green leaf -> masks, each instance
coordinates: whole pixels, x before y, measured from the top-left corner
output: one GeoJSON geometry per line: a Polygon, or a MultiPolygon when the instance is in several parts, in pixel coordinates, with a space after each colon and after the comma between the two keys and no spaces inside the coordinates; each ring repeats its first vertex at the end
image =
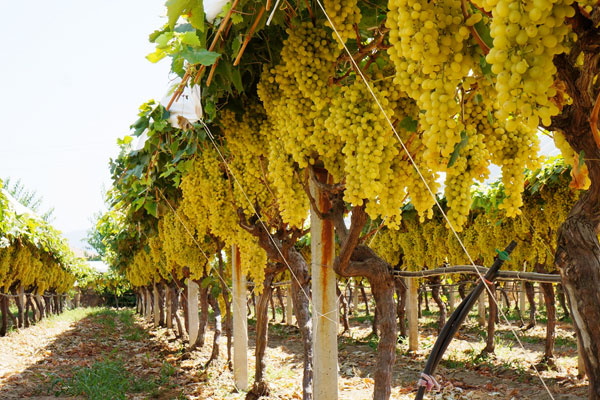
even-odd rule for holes
{"type": "Polygon", "coordinates": [[[160,35],[156,38],[155,43],[157,44],[157,48],[162,49],[166,48],[168,46],[168,42],[173,38],[173,33],[171,32],[165,32],[160,35]]]}
{"type": "Polygon", "coordinates": [[[183,24],[180,24],[175,27],[173,31],[179,33],[191,32],[195,31],[195,29],[191,24],[187,23],[183,24]]]}
{"type": "Polygon", "coordinates": [[[231,16],[231,20],[234,25],[236,25],[243,22],[244,20],[242,15],[237,13],[233,13],[231,16]]]}
{"type": "Polygon", "coordinates": [[[456,144],[453,153],[452,153],[447,166],[448,168],[452,167],[452,166],[456,161],[457,160],[461,150],[466,146],[468,142],[468,138],[467,134],[465,130],[461,131],[461,141],[456,144]]]}
{"type": "Polygon", "coordinates": [[[418,125],[418,121],[409,116],[406,116],[401,122],[400,120],[399,126],[409,132],[416,132],[417,130],[418,125]]]}
{"type": "Polygon", "coordinates": [[[151,215],[155,217],[157,217],[157,204],[155,201],[151,200],[147,200],[144,204],[144,207],[147,212],[151,215]]]}
{"type": "Polygon", "coordinates": [[[140,136],[143,132],[144,130],[148,128],[149,124],[149,119],[146,117],[141,117],[129,128],[131,128],[135,129],[134,134],[136,136],[140,136]]]}
{"type": "Polygon", "coordinates": [[[491,64],[487,63],[485,56],[481,55],[483,56],[480,56],[480,67],[483,74],[486,78],[490,79],[494,75],[493,74],[491,70],[491,64]]]}
{"type": "Polygon", "coordinates": [[[499,259],[504,261],[508,261],[511,259],[506,251],[501,251],[497,249],[494,250],[498,253],[498,255],[499,259]]]}
{"type": "Polygon", "coordinates": [[[168,21],[168,26],[172,29],[179,18],[183,13],[185,9],[189,7],[190,0],[169,0],[166,2],[168,21]]]}
{"type": "Polygon", "coordinates": [[[490,49],[493,48],[493,40],[490,33],[490,27],[485,23],[483,19],[482,20],[475,24],[474,27],[477,32],[483,41],[490,49]]]}
{"type": "Polygon", "coordinates": [[[481,94],[479,93],[477,93],[474,98],[474,103],[477,105],[481,104],[483,102],[483,98],[481,94]]]}
{"type": "Polygon", "coordinates": [[[209,51],[205,49],[194,49],[186,45],[186,48],[181,52],[181,56],[191,64],[201,64],[206,66],[210,66],[214,64],[221,54],[209,51]]]}
{"type": "Polygon", "coordinates": [[[171,65],[171,71],[181,77],[183,77],[185,73],[184,64],[184,59],[181,57],[173,57],[171,65]]]}
{"type": "Polygon", "coordinates": [[[488,109],[487,116],[488,121],[490,124],[491,125],[495,122],[495,118],[494,117],[488,109]]]}
{"type": "Polygon", "coordinates": [[[202,47],[202,45],[199,38],[198,37],[195,33],[196,32],[185,32],[181,37],[181,43],[189,45],[195,47],[202,47]]]}
{"type": "Polygon", "coordinates": [[[205,15],[204,8],[202,0],[197,0],[196,5],[191,8],[190,15],[188,19],[193,27],[204,33],[205,28],[205,15]]]}

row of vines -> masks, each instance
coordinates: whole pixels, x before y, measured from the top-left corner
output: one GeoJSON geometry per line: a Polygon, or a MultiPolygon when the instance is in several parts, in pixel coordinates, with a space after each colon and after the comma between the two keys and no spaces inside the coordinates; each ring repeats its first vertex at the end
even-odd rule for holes
{"type": "MultiPolygon", "coordinates": [[[[397,336],[394,270],[433,269],[445,263],[490,265],[495,257],[512,239],[519,243],[506,268],[560,273],[570,303],[590,382],[590,398],[600,398],[600,324],[600,254],[597,234],[600,198],[600,137],[598,133],[600,46],[600,7],[594,0],[446,1],[395,0],[383,1],[280,1],[233,0],[211,21],[205,19],[202,0],[172,0],[167,3],[168,24],[149,35],[157,50],[147,57],[154,62],[169,57],[173,74],[179,77],[169,104],[144,103],[130,135],[120,140],[121,152],[110,164],[113,186],[107,196],[112,208],[98,220],[108,262],[123,273],[132,285],[146,292],[163,283],[174,292],[185,286],[185,281],[199,283],[204,311],[211,297],[229,322],[237,312],[229,285],[237,283],[237,268],[253,282],[256,294],[268,291],[275,276],[285,271],[291,281],[291,294],[304,348],[303,398],[335,398],[336,385],[322,381],[329,366],[318,351],[336,340],[328,334],[327,301],[335,287],[324,278],[332,268],[338,278],[367,279],[375,301],[379,338],[374,399],[389,399],[397,336]],[[539,152],[539,135],[551,136],[566,160],[546,160],[539,152]],[[175,111],[188,96],[194,99],[195,117],[183,116],[175,111]],[[480,184],[490,177],[490,164],[501,167],[501,180],[488,187],[480,184]]],[[[258,372],[255,387],[264,385],[258,372]]]]}

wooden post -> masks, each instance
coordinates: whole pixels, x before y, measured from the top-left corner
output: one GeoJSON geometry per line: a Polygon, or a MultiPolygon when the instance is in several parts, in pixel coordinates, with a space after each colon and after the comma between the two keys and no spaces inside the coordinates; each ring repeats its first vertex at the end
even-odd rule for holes
{"type": "Polygon", "coordinates": [[[289,325],[293,325],[294,316],[292,298],[291,286],[290,284],[286,291],[286,323],[289,325]]]}
{"type": "Polygon", "coordinates": [[[187,286],[188,286],[187,295],[187,304],[189,324],[188,323],[189,337],[189,343],[190,347],[194,346],[197,340],[198,336],[199,325],[198,302],[199,287],[197,283],[190,279],[188,279],[187,286]]]}
{"type": "Polygon", "coordinates": [[[449,296],[448,297],[449,311],[452,312],[454,311],[455,307],[455,293],[454,288],[453,286],[449,286],[448,291],[449,296]]]}
{"type": "Polygon", "coordinates": [[[154,316],[154,325],[155,327],[159,327],[160,318],[159,301],[159,293],[155,281],[153,284],[153,296],[154,302],[153,300],[154,316]]]}
{"type": "Polygon", "coordinates": [[[406,302],[408,324],[409,346],[409,351],[417,351],[418,349],[418,282],[416,278],[408,278],[407,280],[407,304],[406,302]]]}
{"type": "Polygon", "coordinates": [[[165,292],[166,302],[165,300],[166,314],[166,325],[168,329],[172,329],[173,327],[172,321],[173,317],[171,307],[172,309],[172,292],[171,287],[167,284],[164,285],[165,292]]]}
{"type": "Polygon", "coordinates": [[[484,289],[484,290],[481,294],[478,300],[478,324],[481,328],[482,327],[486,326],[486,316],[485,299],[487,295],[487,289],[484,289]]]}
{"type": "Polygon", "coordinates": [[[233,328],[233,361],[234,383],[239,390],[247,390],[248,386],[248,336],[246,310],[246,294],[247,290],[246,285],[246,277],[242,270],[239,248],[235,244],[232,248],[232,282],[233,328]]]}
{"type": "MultiPolygon", "coordinates": [[[[311,204],[310,214],[311,224],[311,252],[312,256],[311,265],[313,314],[313,400],[338,400],[338,382],[337,363],[338,359],[337,342],[337,315],[336,276],[332,266],[335,255],[334,234],[334,226],[332,221],[327,219],[321,220],[311,204]]],[[[332,207],[328,198],[311,179],[310,184],[310,191],[315,200],[320,212],[326,212],[332,207]]],[[[317,178],[320,182],[327,183],[328,178],[327,174],[317,170],[317,178]]]]}

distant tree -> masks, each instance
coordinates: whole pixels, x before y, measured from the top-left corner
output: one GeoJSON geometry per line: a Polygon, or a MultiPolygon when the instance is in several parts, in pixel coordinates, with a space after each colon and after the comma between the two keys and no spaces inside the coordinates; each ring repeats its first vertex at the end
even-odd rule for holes
{"type": "Polygon", "coordinates": [[[36,192],[38,191],[27,189],[20,178],[13,182],[10,177],[2,181],[2,187],[6,190],[20,203],[31,210],[47,222],[52,222],[54,219],[54,212],[55,208],[53,207],[43,212],[41,210],[43,202],[43,197],[36,192]]]}

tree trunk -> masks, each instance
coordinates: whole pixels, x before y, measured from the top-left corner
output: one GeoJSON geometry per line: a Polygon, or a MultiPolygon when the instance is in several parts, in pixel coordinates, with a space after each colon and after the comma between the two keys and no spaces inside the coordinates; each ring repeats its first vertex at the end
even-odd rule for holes
{"type": "Polygon", "coordinates": [[[396,295],[398,300],[397,305],[397,315],[399,326],[400,334],[403,338],[407,336],[406,315],[406,310],[407,289],[405,281],[402,278],[396,277],[394,279],[396,295]]]}
{"type": "Polygon", "coordinates": [[[541,288],[543,292],[547,315],[545,349],[545,353],[542,362],[551,368],[555,367],[553,349],[554,351],[556,328],[556,305],[553,285],[550,283],[542,283],[541,288]]]}
{"type": "Polygon", "coordinates": [[[522,330],[527,330],[535,327],[536,323],[536,312],[535,295],[535,291],[533,283],[526,281],[525,280],[524,285],[527,298],[530,308],[530,320],[527,326],[522,330]]]}
{"type": "Polygon", "coordinates": [[[562,284],[558,284],[557,286],[557,290],[556,291],[559,302],[563,311],[563,316],[560,320],[565,320],[570,317],[569,316],[569,308],[567,305],[565,293],[562,284]]]}
{"type": "Polygon", "coordinates": [[[486,346],[482,352],[482,354],[490,354],[494,353],[495,348],[495,344],[494,340],[496,319],[498,312],[496,297],[496,287],[493,283],[492,285],[488,285],[489,290],[488,294],[489,308],[489,314],[488,318],[487,331],[486,346]]]}
{"type": "Polygon", "coordinates": [[[365,289],[363,283],[361,279],[358,283],[358,287],[359,287],[364,304],[365,304],[366,314],[368,316],[370,315],[369,304],[365,289]]]}
{"type": "Polygon", "coordinates": [[[274,273],[269,273],[264,276],[263,291],[259,297],[257,306],[256,325],[255,367],[255,381],[251,390],[247,393],[246,400],[255,400],[263,396],[269,396],[269,389],[267,384],[264,380],[264,372],[266,367],[264,361],[264,357],[268,341],[268,309],[270,300],[272,297],[272,289],[271,285],[274,277],[274,273]]]}
{"type": "Polygon", "coordinates": [[[348,305],[345,297],[339,288],[339,286],[336,282],[336,293],[340,303],[340,307],[342,308],[342,313],[341,318],[343,325],[344,328],[342,334],[347,332],[350,328],[349,329],[348,312],[348,305]]]}
{"type": "Polygon", "coordinates": [[[441,299],[440,295],[441,277],[437,276],[430,279],[433,300],[435,301],[439,309],[439,316],[438,333],[440,332],[446,322],[447,314],[446,306],[442,299],[441,299]]]}
{"type": "Polygon", "coordinates": [[[279,286],[278,285],[275,289],[276,295],[280,304],[282,313],[282,316],[281,323],[284,324],[286,320],[286,314],[285,305],[283,299],[283,297],[281,291],[281,287],[279,286]]]}
{"type": "Polygon", "coordinates": [[[7,297],[1,293],[0,294],[0,309],[2,316],[2,323],[0,327],[0,336],[5,336],[7,332],[8,328],[8,314],[9,310],[8,305],[8,297],[7,297]]]}
{"type": "Polygon", "coordinates": [[[17,288],[12,288],[11,292],[15,297],[15,301],[17,309],[18,314],[17,315],[17,327],[19,328],[23,328],[24,324],[24,312],[23,308],[22,295],[18,293],[17,288]]]}
{"type": "Polygon", "coordinates": [[[35,322],[35,309],[32,302],[31,301],[31,295],[30,295],[26,293],[25,296],[25,300],[24,321],[24,327],[27,327],[26,328],[30,326],[29,316],[30,308],[32,311],[32,323],[35,322]]]}
{"type": "Polygon", "coordinates": [[[221,321],[221,311],[217,300],[213,296],[209,296],[208,301],[213,310],[214,314],[215,322],[215,326],[213,340],[213,346],[210,358],[205,365],[204,369],[207,369],[213,361],[217,359],[219,355],[219,338],[220,340],[222,326],[221,321]]]}
{"type": "MultiPolygon", "coordinates": [[[[179,288],[175,283],[171,289],[173,297],[171,305],[172,309],[171,313],[173,318],[175,319],[179,338],[184,338],[185,335],[184,326],[178,313],[179,308],[180,304],[179,297],[179,288]]],[[[184,287],[188,287],[185,284],[184,287]]]]}
{"type": "Polygon", "coordinates": [[[276,321],[276,310],[273,297],[273,292],[272,290],[270,291],[271,295],[268,300],[271,307],[272,314],[272,318],[271,318],[275,323],[276,321]]]}
{"type": "Polygon", "coordinates": [[[164,288],[166,283],[163,281],[164,282],[160,282],[156,285],[158,296],[159,318],[159,326],[162,327],[166,327],[165,303],[166,297],[166,291],[164,288]]]}
{"type": "Polygon", "coordinates": [[[199,322],[198,336],[196,342],[196,347],[203,347],[205,340],[205,336],[206,328],[208,320],[208,295],[209,285],[202,286],[201,281],[196,282],[199,286],[200,315],[199,322]]]}

